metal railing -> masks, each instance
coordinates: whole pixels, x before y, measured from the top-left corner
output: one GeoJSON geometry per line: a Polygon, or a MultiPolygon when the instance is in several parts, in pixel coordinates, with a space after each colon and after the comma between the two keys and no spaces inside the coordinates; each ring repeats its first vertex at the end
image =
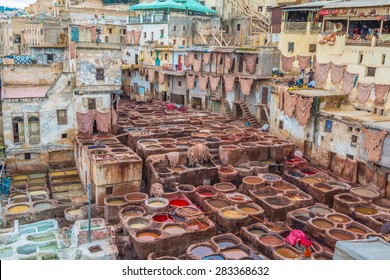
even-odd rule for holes
{"type": "Polygon", "coordinates": [[[305,33],[307,29],[307,22],[286,22],[284,28],[285,32],[288,33],[305,33]]]}

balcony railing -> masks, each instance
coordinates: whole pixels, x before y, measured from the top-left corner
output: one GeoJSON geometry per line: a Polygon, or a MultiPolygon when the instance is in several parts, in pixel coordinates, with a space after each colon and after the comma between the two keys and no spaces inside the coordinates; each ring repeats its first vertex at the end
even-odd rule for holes
{"type": "Polygon", "coordinates": [[[128,18],[128,22],[129,24],[148,23],[167,23],[169,20],[169,16],[167,13],[166,15],[160,14],[153,14],[149,16],[143,15],[137,17],[133,16],[129,16],[128,18]]]}
{"type": "Polygon", "coordinates": [[[354,40],[355,39],[347,38],[345,42],[345,45],[356,46],[372,46],[373,42],[373,40],[372,39],[368,40],[359,38],[354,40]]]}
{"type": "Polygon", "coordinates": [[[321,31],[322,26],[321,22],[318,22],[314,23],[310,23],[310,31],[313,33],[320,33],[321,31]]]}
{"type": "Polygon", "coordinates": [[[284,28],[286,33],[305,33],[307,29],[307,22],[286,22],[285,24],[285,28],[284,28]]]}

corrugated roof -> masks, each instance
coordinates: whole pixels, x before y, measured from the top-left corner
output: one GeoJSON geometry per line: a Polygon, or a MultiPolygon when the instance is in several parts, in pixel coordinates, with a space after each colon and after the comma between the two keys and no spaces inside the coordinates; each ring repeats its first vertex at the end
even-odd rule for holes
{"type": "Polygon", "coordinates": [[[20,87],[8,87],[4,86],[2,89],[2,98],[5,99],[27,98],[43,98],[45,97],[47,92],[50,88],[52,86],[40,86],[20,87]]]}
{"type": "Polygon", "coordinates": [[[300,10],[315,9],[319,9],[328,4],[332,3],[336,3],[339,1],[322,1],[318,2],[311,2],[295,5],[287,6],[283,8],[284,11],[289,10],[300,10]]]}
{"type": "Polygon", "coordinates": [[[389,6],[390,6],[390,1],[388,0],[354,0],[356,1],[339,2],[329,3],[324,6],[324,8],[349,8],[368,7],[389,6]]]}

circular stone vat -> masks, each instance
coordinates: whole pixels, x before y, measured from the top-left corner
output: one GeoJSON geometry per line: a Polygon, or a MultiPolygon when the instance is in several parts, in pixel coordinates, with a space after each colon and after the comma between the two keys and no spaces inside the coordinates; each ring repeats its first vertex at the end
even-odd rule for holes
{"type": "Polygon", "coordinates": [[[163,149],[163,147],[159,145],[147,145],[145,148],[148,150],[158,150],[163,149]]]}
{"type": "Polygon", "coordinates": [[[166,226],[165,224],[162,230],[167,233],[173,235],[177,235],[182,234],[186,232],[186,229],[182,226],[178,224],[167,224],[166,226]]]}
{"type": "Polygon", "coordinates": [[[211,255],[215,253],[211,247],[203,245],[199,245],[201,246],[197,246],[193,248],[192,247],[191,254],[198,258],[202,258],[206,256],[211,255]]]}
{"type": "Polygon", "coordinates": [[[326,218],[335,223],[345,224],[346,223],[352,222],[352,219],[345,215],[339,214],[331,214],[327,216],[328,217],[326,218]]]}
{"type": "Polygon", "coordinates": [[[248,176],[243,178],[243,183],[247,184],[248,185],[255,186],[262,185],[260,184],[264,183],[264,179],[261,178],[257,176],[248,176]]]}
{"type": "Polygon", "coordinates": [[[364,226],[359,224],[354,223],[350,225],[348,225],[346,226],[346,230],[347,230],[359,235],[363,235],[372,232],[372,231],[364,226]]]}
{"type": "Polygon", "coordinates": [[[181,207],[176,209],[175,212],[178,215],[184,217],[189,217],[203,214],[204,213],[197,208],[193,206],[189,206],[187,207],[181,207]]]}
{"type": "Polygon", "coordinates": [[[333,213],[331,212],[333,211],[328,208],[323,207],[315,205],[315,206],[310,207],[308,208],[313,214],[318,215],[325,215],[331,213],[333,213]]]}
{"type": "Polygon", "coordinates": [[[137,142],[143,145],[147,145],[145,146],[157,144],[157,141],[153,140],[140,140],[137,142]]]}
{"type": "Polygon", "coordinates": [[[327,230],[328,229],[333,228],[335,227],[334,223],[324,218],[315,218],[311,220],[311,224],[316,228],[323,230],[327,230]]]}
{"type": "Polygon", "coordinates": [[[279,237],[275,235],[264,235],[259,237],[259,241],[264,244],[268,246],[272,246],[273,247],[282,245],[284,241],[279,237]]]}
{"type": "Polygon", "coordinates": [[[237,210],[236,208],[232,207],[226,207],[226,208],[219,210],[221,215],[222,216],[226,218],[233,219],[242,219],[248,216],[247,215],[247,214],[237,210]]]}
{"type": "Polygon", "coordinates": [[[148,218],[140,217],[133,217],[135,218],[130,218],[127,223],[128,227],[132,229],[140,229],[148,227],[151,223],[151,222],[148,218]]]}
{"type": "Polygon", "coordinates": [[[226,195],[228,199],[233,201],[237,203],[246,203],[252,200],[247,196],[243,194],[236,192],[232,193],[230,193],[226,194],[226,195]]]}
{"type": "Polygon", "coordinates": [[[273,184],[272,187],[278,191],[289,191],[298,190],[298,188],[294,186],[288,184],[282,183],[280,184],[273,184]]]}
{"type": "Polygon", "coordinates": [[[66,220],[70,222],[73,222],[79,219],[81,219],[81,212],[80,207],[74,206],[69,208],[68,208],[64,210],[65,221],[66,220]]]}
{"type": "Polygon", "coordinates": [[[208,188],[199,187],[197,190],[197,193],[202,196],[207,197],[213,196],[217,193],[212,190],[208,188]]]}
{"type": "Polygon", "coordinates": [[[266,181],[269,182],[275,182],[280,181],[283,179],[279,176],[271,173],[265,173],[264,174],[260,174],[258,175],[266,181]]]}
{"type": "Polygon", "coordinates": [[[340,189],[350,190],[351,189],[351,185],[348,184],[343,182],[337,181],[328,181],[327,184],[331,186],[336,187],[340,189]]]}
{"type": "Polygon", "coordinates": [[[43,202],[45,201],[42,202],[34,203],[33,206],[34,209],[40,211],[49,209],[53,207],[52,203],[50,202],[43,202]]]}
{"type": "Polygon", "coordinates": [[[304,200],[309,199],[308,197],[302,194],[298,193],[291,193],[284,195],[289,199],[293,201],[300,201],[304,200]]]}
{"type": "Polygon", "coordinates": [[[163,211],[163,210],[168,208],[169,204],[169,202],[167,199],[163,198],[150,198],[145,201],[145,206],[148,211],[149,209],[149,212],[154,212],[163,211]]]}
{"type": "Polygon", "coordinates": [[[265,189],[261,189],[253,191],[253,194],[258,197],[263,197],[274,196],[278,193],[276,191],[270,188],[263,188],[265,189]]]}
{"type": "Polygon", "coordinates": [[[108,151],[106,150],[97,149],[95,150],[90,151],[90,154],[95,155],[103,155],[108,154],[108,151]]]}
{"type": "Polygon", "coordinates": [[[145,193],[139,192],[135,192],[133,193],[129,193],[124,196],[124,199],[131,204],[137,204],[135,205],[142,204],[148,199],[148,195],[145,193]]]}
{"type": "Polygon", "coordinates": [[[196,187],[192,185],[186,184],[182,184],[177,187],[177,190],[182,193],[187,195],[190,194],[195,193],[196,189],[196,187]]]}
{"type": "Polygon", "coordinates": [[[330,186],[325,183],[319,182],[321,183],[315,183],[314,186],[315,187],[319,190],[323,192],[327,192],[333,190],[334,188],[330,186]]]}
{"type": "Polygon", "coordinates": [[[287,247],[279,247],[281,248],[277,248],[274,252],[274,254],[278,255],[283,259],[299,259],[300,257],[298,253],[292,249],[287,247]]]}
{"type": "Polygon", "coordinates": [[[188,221],[186,223],[187,227],[194,231],[198,231],[203,230],[209,227],[209,225],[205,222],[198,219],[194,220],[188,221]]]}
{"type": "Polygon", "coordinates": [[[218,209],[230,206],[230,202],[229,204],[227,201],[220,199],[208,199],[210,200],[206,200],[207,204],[208,204],[213,207],[218,209]]]}
{"type": "Polygon", "coordinates": [[[177,172],[177,173],[185,171],[186,169],[184,166],[180,165],[179,165],[175,167],[169,167],[169,169],[173,172],[177,172]]]}
{"type": "Polygon", "coordinates": [[[239,210],[240,210],[250,215],[258,214],[260,211],[261,213],[261,211],[253,206],[247,205],[241,205],[237,206],[239,210]]]}
{"type": "Polygon", "coordinates": [[[342,194],[344,195],[339,196],[339,199],[343,201],[343,202],[350,203],[357,203],[361,201],[357,198],[351,195],[347,194],[342,194]]]}
{"type": "Polygon", "coordinates": [[[160,232],[153,230],[144,230],[146,231],[139,232],[136,234],[136,238],[140,241],[145,242],[149,242],[154,240],[160,237],[160,232]]]}
{"type": "Polygon", "coordinates": [[[334,238],[334,239],[339,240],[351,240],[356,239],[356,238],[355,234],[346,230],[340,229],[330,229],[328,233],[330,233],[328,234],[334,238]]]}
{"type": "Polygon", "coordinates": [[[10,213],[15,214],[24,213],[30,210],[30,206],[25,204],[19,204],[12,206],[7,209],[7,212],[10,213]]]}
{"type": "Polygon", "coordinates": [[[231,192],[236,190],[236,186],[229,182],[226,182],[222,183],[218,183],[214,185],[214,188],[218,191],[224,193],[231,192]]]}
{"type": "Polygon", "coordinates": [[[165,223],[169,222],[173,220],[172,216],[168,215],[165,213],[158,213],[152,216],[152,220],[155,222],[161,223],[165,223]]]}
{"type": "Polygon", "coordinates": [[[357,213],[365,215],[373,215],[378,214],[378,210],[374,208],[367,206],[358,206],[360,207],[356,207],[355,210],[357,213]]]}
{"type": "Polygon", "coordinates": [[[170,200],[169,203],[170,206],[179,207],[189,206],[190,205],[186,200],[182,199],[172,199],[174,200],[170,200]]]}
{"type": "Polygon", "coordinates": [[[331,254],[324,252],[322,253],[314,254],[313,256],[315,260],[333,260],[333,258],[331,254]]]}
{"type": "Polygon", "coordinates": [[[225,257],[219,254],[214,254],[212,255],[206,256],[201,259],[203,260],[225,260],[225,257]]]}
{"type": "Polygon", "coordinates": [[[123,197],[106,197],[105,200],[105,205],[109,205],[110,206],[114,205],[117,206],[121,206],[126,204],[126,202],[123,197]]]}
{"type": "Polygon", "coordinates": [[[248,232],[254,235],[263,235],[267,233],[268,232],[264,229],[260,227],[254,227],[250,229],[248,229],[248,232]]]}
{"type": "Polygon", "coordinates": [[[370,188],[360,187],[355,187],[357,188],[352,188],[350,191],[350,193],[358,197],[360,197],[364,199],[368,199],[372,200],[377,199],[380,197],[380,193],[376,190],[370,188]]]}
{"type": "Polygon", "coordinates": [[[272,205],[282,206],[286,206],[290,204],[291,203],[287,198],[283,197],[268,197],[264,199],[266,202],[272,205]]]}
{"type": "Polygon", "coordinates": [[[248,253],[244,250],[241,248],[230,248],[232,249],[227,249],[220,252],[228,258],[228,259],[232,259],[237,260],[243,258],[248,257],[248,253]]]}
{"type": "Polygon", "coordinates": [[[142,207],[134,206],[124,206],[120,211],[121,215],[126,218],[127,217],[138,217],[143,215],[144,213],[145,215],[145,211],[142,207]]]}

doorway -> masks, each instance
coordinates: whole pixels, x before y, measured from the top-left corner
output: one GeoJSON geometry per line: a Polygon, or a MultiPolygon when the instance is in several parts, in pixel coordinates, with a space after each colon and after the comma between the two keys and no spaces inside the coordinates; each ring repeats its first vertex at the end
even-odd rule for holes
{"type": "Polygon", "coordinates": [[[201,110],[202,108],[202,99],[197,97],[192,97],[191,104],[191,106],[194,110],[195,109],[201,110]]]}

